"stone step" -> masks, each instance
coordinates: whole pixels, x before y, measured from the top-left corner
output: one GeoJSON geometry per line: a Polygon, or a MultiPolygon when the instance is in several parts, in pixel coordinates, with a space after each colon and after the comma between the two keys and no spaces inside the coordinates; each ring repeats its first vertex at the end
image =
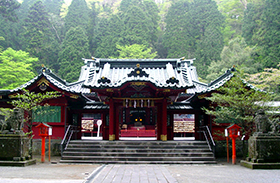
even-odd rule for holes
{"type": "Polygon", "coordinates": [[[104,141],[74,140],[69,143],[66,150],[62,153],[61,163],[120,163],[125,164],[134,163],[141,164],[145,163],[162,164],[176,164],[180,163],[189,164],[198,163],[196,164],[216,163],[215,159],[212,152],[209,149],[205,141],[104,141]]]}
{"type": "Polygon", "coordinates": [[[165,152],[170,153],[175,152],[179,153],[194,152],[210,152],[209,148],[181,148],[171,149],[153,148],[154,149],[143,148],[137,149],[139,148],[124,148],[120,149],[116,148],[81,148],[75,147],[77,148],[67,148],[67,152],[75,152],[79,151],[80,152],[97,152],[95,153],[102,152],[128,152],[126,153],[133,152],[154,152],[161,152],[161,153],[165,152]]]}
{"type": "Polygon", "coordinates": [[[142,145],[180,145],[206,145],[208,144],[204,141],[122,141],[103,141],[85,140],[73,140],[69,143],[72,144],[80,144],[78,145],[84,144],[89,145],[87,144],[107,145],[142,145]]]}
{"type": "Polygon", "coordinates": [[[75,164],[215,164],[218,162],[214,161],[208,161],[210,160],[204,161],[156,161],[150,160],[152,161],[124,161],[106,160],[108,161],[103,160],[99,161],[100,160],[65,160],[61,160],[60,163],[75,164]]]}
{"type": "Polygon", "coordinates": [[[153,152],[140,152],[142,153],[136,152],[138,153],[132,152],[92,152],[72,152],[68,151],[63,153],[63,156],[103,156],[132,156],[130,157],[138,156],[157,157],[169,157],[167,156],[174,157],[198,157],[196,156],[203,157],[213,157],[213,153],[211,152],[199,152],[181,153],[172,153],[166,152],[162,153],[162,152],[157,153],[153,152]]]}
{"type": "Polygon", "coordinates": [[[207,160],[214,161],[214,157],[150,157],[144,156],[130,157],[112,156],[63,156],[63,159],[61,160],[92,160],[97,161],[95,160],[102,161],[104,160],[109,161],[107,160],[114,161],[112,160],[119,161],[205,161],[207,160]]]}
{"type": "Polygon", "coordinates": [[[112,149],[136,149],[134,148],[140,149],[144,149],[142,148],[149,149],[159,149],[157,148],[166,149],[184,149],[199,148],[204,149],[202,148],[208,149],[209,147],[205,145],[188,145],[182,146],[184,145],[179,146],[175,146],[169,145],[168,146],[164,145],[129,145],[94,145],[82,145],[76,144],[74,145],[70,144],[69,143],[68,148],[95,148],[112,149]]]}

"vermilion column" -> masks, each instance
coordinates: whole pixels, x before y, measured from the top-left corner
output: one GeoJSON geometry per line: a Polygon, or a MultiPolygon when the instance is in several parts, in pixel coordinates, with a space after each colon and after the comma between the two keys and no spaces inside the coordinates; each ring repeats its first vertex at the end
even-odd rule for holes
{"type": "Polygon", "coordinates": [[[234,137],[232,137],[232,164],[236,164],[236,148],[235,144],[237,144],[235,142],[236,138],[234,137]]]}
{"type": "Polygon", "coordinates": [[[112,98],[111,98],[109,102],[109,140],[115,140],[115,136],[114,129],[115,125],[114,127],[114,119],[115,121],[114,116],[115,109],[114,106],[114,102],[112,98]]]}
{"type": "Polygon", "coordinates": [[[157,140],[161,140],[162,130],[162,108],[159,103],[156,108],[157,109],[156,111],[157,115],[156,113],[157,117],[157,140]]]}
{"type": "Polygon", "coordinates": [[[41,162],[44,163],[45,161],[45,138],[47,137],[43,136],[42,135],[42,140],[41,144],[42,142],[41,147],[41,162]]]}
{"type": "Polygon", "coordinates": [[[167,100],[168,99],[164,98],[162,104],[162,130],[161,139],[162,141],[166,141],[167,139],[167,100]]]}
{"type": "Polygon", "coordinates": [[[114,121],[115,128],[114,132],[115,136],[115,140],[119,140],[119,121],[120,111],[122,111],[120,106],[115,106],[115,110],[114,114],[115,118],[115,123],[114,121]]]}

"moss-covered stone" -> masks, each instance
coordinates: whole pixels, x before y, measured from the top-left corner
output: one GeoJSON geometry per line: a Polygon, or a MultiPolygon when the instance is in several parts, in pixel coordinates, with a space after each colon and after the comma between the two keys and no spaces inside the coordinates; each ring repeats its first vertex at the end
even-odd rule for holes
{"type": "Polygon", "coordinates": [[[267,133],[265,134],[258,134],[254,135],[249,138],[249,145],[248,149],[249,153],[249,157],[251,161],[252,162],[257,163],[274,162],[279,162],[280,164],[280,150],[279,152],[280,146],[280,137],[279,133],[277,134],[271,134],[267,133]]]}
{"type": "Polygon", "coordinates": [[[30,140],[27,136],[23,135],[15,134],[0,134],[0,160],[15,160],[20,161],[25,160],[30,158],[29,153],[29,146],[30,140]]]}

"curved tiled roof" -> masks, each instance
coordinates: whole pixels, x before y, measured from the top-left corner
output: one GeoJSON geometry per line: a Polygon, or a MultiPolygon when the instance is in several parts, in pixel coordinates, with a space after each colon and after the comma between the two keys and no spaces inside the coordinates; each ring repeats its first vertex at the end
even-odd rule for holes
{"type": "Polygon", "coordinates": [[[32,85],[38,81],[43,77],[44,77],[52,84],[58,88],[65,91],[77,94],[84,93],[90,93],[90,89],[86,88],[83,87],[83,85],[84,81],[80,81],[72,83],[68,83],[53,73],[52,72],[51,70],[46,68],[42,68],[38,76],[37,76],[21,86],[11,90],[8,91],[11,93],[13,93],[18,91],[24,88],[26,88],[32,85]]]}
{"type": "MultiPolygon", "coordinates": [[[[0,94],[4,95],[15,92],[28,87],[39,81],[43,76],[53,85],[62,90],[72,93],[81,95],[90,102],[97,96],[91,96],[90,88],[116,88],[120,87],[127,82],[143,81],[152,83],[154,85],[159,88],[168,88],[187,89],[187,93],[181,93],[180,98],[186,100],[182,98],[188,98],[197,94],[207,93],[215,90],[223,85],[234,76],[234,68],[230,69],[217,79],[208,84],[203,83],[198,80],[198,76],[196,71],[196,67],[193,66],[193,59],[186,60],[184,59],[98,59],[92,58],[94,59],[83,59],[85,64],[81,69],[79,80],[77,82],[69,83],[63,80],[52,72],[52,71],[46,68],[42,68],[38,76],[21,86],[12,90],[0,90],[0,94]]],[[[247,86],[255,90],[259,90],[251,85],[243,81],[247,86]]]]}
{"type": "Polygon", "coordinates": [[[206,85],[202,83],[198,83],[194,84],[196,85],[196,92],[194,93],[199,94],[207,93],[213,91],[222,86],[234,76],[233,70],[234,72],[235,70],[236,69],[232,68],[228,70],[222,75],[215,80],[210,83],[206,85]]]}
{"type": "Polygon", "coordinates": [[[87,76],[85,80],[84,86],[91,88],[117,88],[121,86],[126,82],[139,81],[152,82],[156,87],[163,88],[188,88],[193,87],[192,79],[188,67],[187,62],[191,63],[193,60],[169,59],[85,59],[85,62],[88,67],[88,72],[87,76]]]}

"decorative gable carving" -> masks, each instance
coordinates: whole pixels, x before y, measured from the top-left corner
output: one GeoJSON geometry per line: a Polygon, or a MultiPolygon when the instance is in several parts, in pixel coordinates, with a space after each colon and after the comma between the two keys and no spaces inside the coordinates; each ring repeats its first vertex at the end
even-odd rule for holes
{"type": "Polygon", "coordinates": [[[142,77],[144,76],[147,77],[150,75],[148,74],[144,71],[143,70],[140,66],[140,64],[137,64],[134,70],[132,71],[130,71],[132,72],[128,74],[128,77],[134,76],[135,77],[139,76],[142,77]]]}

